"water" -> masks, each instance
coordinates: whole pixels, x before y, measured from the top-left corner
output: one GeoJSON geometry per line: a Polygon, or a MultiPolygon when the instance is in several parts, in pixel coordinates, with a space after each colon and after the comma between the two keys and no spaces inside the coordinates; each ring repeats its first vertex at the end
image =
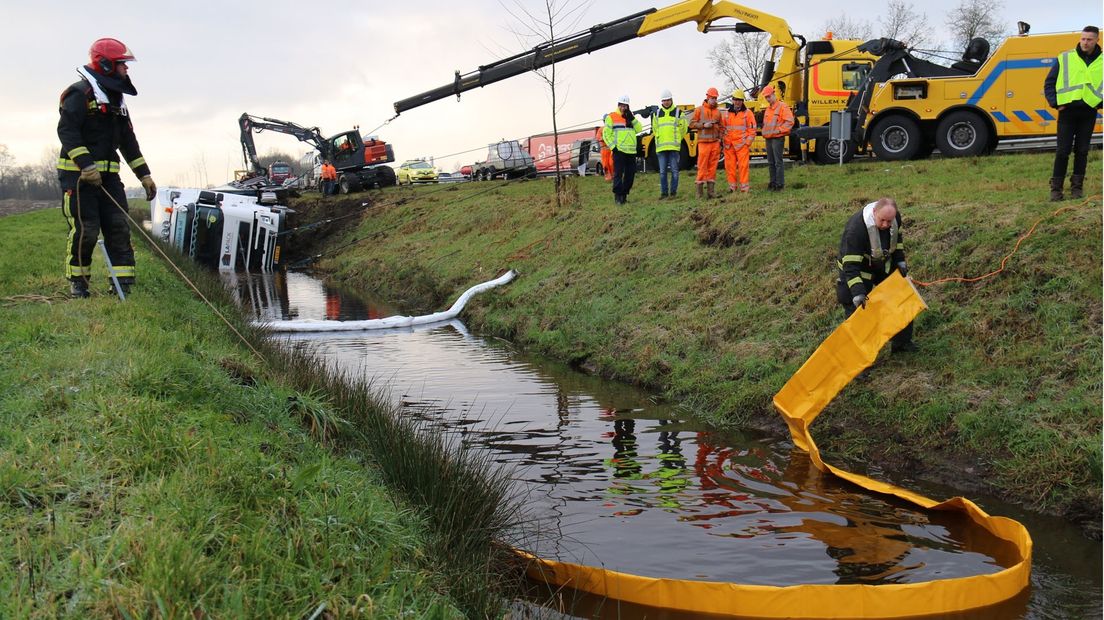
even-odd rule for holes
{"type": "MultiPolygon", "coordinates": [[[[1011,563],[1015,550],[976,527],[960,514],[922,511],[906,503],[877,496],[820,472],[787,439],[748,432],[724,434],[708,430],[672,406],[630,387],[579,374],[560,364],[524,354],[505,341],[470,334],[459,321],[429,328],[294,336],[289,341],[345,368],[374,378],[409,415],[417,416],[441,432],[458,434],[464,441],[490,450],[498,462],[512,469],[539,531],[529,549],[541,556],[642,575],[766,585],[911,583],[995,572],[1011,563]]],[[[961,616],[971,618],[1080,618],[1101,616],[1101,547],[1059,519],[1027,512],[990,498],[970,496],[987,511],[1017,519],[1028,527],[1036,542],[1031,591],[1002,606],[961,616]]],[[[355,319],[387,317],[400,311],[329,288],[308,275],[293,273],[282,276],[237,276],[236,288],[258,317],[355,319]]],[[[662,618],[654,611],[565,592],[567,616],[519,601],[516,616],[662,618]]],[[[914,484],[909,486],[935,499],[964,494],[953,489],[914,484]]],[[[550,595],[535,587],[534,599],[545,603],[550,595]]]]}

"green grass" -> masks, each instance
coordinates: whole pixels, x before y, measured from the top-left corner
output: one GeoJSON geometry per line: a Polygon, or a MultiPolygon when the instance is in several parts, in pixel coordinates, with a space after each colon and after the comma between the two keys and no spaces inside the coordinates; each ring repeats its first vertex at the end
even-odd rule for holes
{"type": "Polygon", "coordinates": [[[449,618],[495,615],[515,576],[499,539],[517,518],[504,475],[492,472],[485,460],[403,422],[361,384],[298,353],[277,348],[243,322],[216,278],[184,265],[190,276],[248,342],[242,341],[138,240],[139,284],[125,304],[109,295],[97,256],[93,299],[69,300],[62,270],[65,225],[55,209],[0,219],[0,487],[0,617],[246,617],[305,618],[323,608],[330,616],[449,618]]]}
{"type": "MultiPolygon", "coordinates": [[[[469,307],[466,320],[472,325],[604,376],[654,387],[715,424],[780,427],[769,399],[842,318],[834,296],[834,263],[843,223],[857,208],[885,194],[896,198],[902,209],[909,263],[917,281],[992,272],[1031,224],[1062,206],[1046,202],[1051,154],[1030,154],[969,159],[799,167],[787,171],[787,192],[765,193],[765,169],[752,169],[753,194],[704,203],[693,199],[693,176],[683,173],[680,200],[658,201],[658,178],[639,174],[627,207],[614,206],[608,184],[594,177],[579,179],[577,204],[556,211],[551,180],[395,189],[375,195],[374,208],[329,239],[331,246],[363,240],[326,256],[320,265],[348,284],[382,292],[416,310],[438,309],[467,287],[512,266],[523,277],[469,307]]],[[[817,443],[833,457],[867,461],[910,473],[979,470],[970,478],[1028,506],[1101,520],[1101,188],[1098,174],[1088,175],[1087,199],[1039,226],[1000,275],[976,284],[947,283],[920,289],[931,309],[917,320],[918,355],[881,358],[870,381],[849,386],[816,423],[817,443]]],[[[1099,172],[1101,155],[1094,150],[1089,165],[1099,172]]]]}

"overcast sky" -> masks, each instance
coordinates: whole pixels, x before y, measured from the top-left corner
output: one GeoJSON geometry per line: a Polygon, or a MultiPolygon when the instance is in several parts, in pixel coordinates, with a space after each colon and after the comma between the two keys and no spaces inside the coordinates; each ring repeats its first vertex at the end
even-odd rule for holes
{"type": "MultiPolygon", "coordinates": [[[[375,2],[214,2],[203,0],[178,3],[117,0],[109,3],[68,2],[8,2],[0,26],[0,45],[8,64],[1,94],[0,140],[20,164],[41,162],[46,152],[57,157],[57,99],[62,89],[77,79],[75,68],[87,61],[87,48],[96,37],[113,36],[127,43],[138,58],[130,73],[140,95],[128,99],[137,134],[156,181],[163,186],[221,184],[243,166],[236,119],[243,112],[317,126],[328,136],[358,125],[366,133],[393,116],[393,102],[450,82],[455,69],[465,73],[521,49],[513,32],[520,29],[496,0],[375,2]]],[[[689,23],[561,63],[560,125],[596,123],[621,94],[630,94],[634,107],[656,102],[661,91],[669,87],[678,102],[697,103],[708,86],[723,86],[708,64],[707,52],[728,33],[701,34],[689,23]]],[[[409,111],[375,133],[394,145],[397,160],[433,156],[446,171],[481,158],[486,145],[501,138],[518,138],[551,130],[547,86],[534,75],[524,75],[409,111]]],[[[1030,22],[1035,33],[1078,30],[1088,23],[1101,25],[1100,2],[1004,0],[1003,14],[1011,35],[1018,20],[1030,22]]],[[[766,2],[749,0],[745,5],[767,10],[787,20],[794,33],[818,39],[826,22],[848,8],[852,17],[876,21],[885,3],[875,0],[766,2]]],[[[572,32],[667,3],[641,0],[593,2],[572,32]]],[[[960,0],[914,1],[943,40],[945,15],[960,0]]],[[[307,152],[293,137],[267,132],[255,136],[259,151],[307,152]]],[[[136,185],[129,173],[123,174],[125,184],[136,185]]],[[[525,2],[537,11],[544,2],[525,2]]]]}

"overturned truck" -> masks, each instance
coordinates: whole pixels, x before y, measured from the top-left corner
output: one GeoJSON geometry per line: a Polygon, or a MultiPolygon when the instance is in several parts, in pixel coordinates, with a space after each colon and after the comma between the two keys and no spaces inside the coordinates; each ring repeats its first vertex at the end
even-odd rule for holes
{"type": "Polygon", "coordinates": [[[151,204],[151,232],[163,241],[200,264],[225,272],[241,271],[270,272],[282,267],[280,241],[293,211],[284,206],[260,204],[257,197],[210,190],[183,188],[166,188],[159,190],[151,204]]]}

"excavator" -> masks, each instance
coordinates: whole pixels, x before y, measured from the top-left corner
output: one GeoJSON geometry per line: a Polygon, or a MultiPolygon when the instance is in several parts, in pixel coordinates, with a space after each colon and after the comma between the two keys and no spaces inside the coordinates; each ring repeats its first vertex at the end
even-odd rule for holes
{"type": "Polygon", "coordinates": [[[266,117],[259,117],[244,113],[239,118],[240,136],[245,163],[258,175],[263,177],[268,172],[259,163],[252,133],[268,130],[291,135],[301,141],[309,143],[317,150],[320,157],[331,161],[338,172],[337,187],[341,193],[346,194],[370,187],[385,187],[395,185],[396,179],[394,170],[385,164],[395,161],[392,145],[371,137],[366,141],[360,136],[359,127],[325,138],[317,127],[304,127],[295,123],[266,117]]]}
{"type": "MultiPolygon", "coordinates": [[[[877,157],[890,160],[924,157],[937,145],[945,156],[979,155],[994,149],[998,139],[1055,135],[1057,126],[1041,95],[1041,82],[1055,55],[1076,45],[1076,32],[1028,36],[1024,23],[1018,36],[1006,39],[991,56],[984,40],[972,41],[959,62],[947,67],[913,56],[904,44],[883,39],[867,41],[825,39],[810,41],[792,32],[784,19],[724,0],[686,0],[661,9],[649,9],[552,41],[461,75],[457,70],[453,82],[393,103],[396,114],[508,78],[688,22],[695,22],[700,32],[768,33],[771,56],[765,63],[758,83],[749,87],[748,107],[760,114],[766,102],[754,98],[769,83],[794,112],[798,128],[790,137],[789,156],[796,159],[810,155],[818,164],[850,159],[858,151],[872,150],[877,157]],[[829,129],[832,113],[846,109],[853,120],[851,139],[834,139],[829,129]],[[734,19],[736,23],[717,23],[734,19]]],[[[692,130],[683,142],[681,162],[687,166],[696,154],[696,134],[692,130]]],[[[655,157],[650,135],[644,134],[638,151],[649,161],[655,157]]],[[[752,146],[752,154],[764,153],[761,137],[752,146]]],[[[635,112],[647,117],[648,108],[635,112]]]]}

